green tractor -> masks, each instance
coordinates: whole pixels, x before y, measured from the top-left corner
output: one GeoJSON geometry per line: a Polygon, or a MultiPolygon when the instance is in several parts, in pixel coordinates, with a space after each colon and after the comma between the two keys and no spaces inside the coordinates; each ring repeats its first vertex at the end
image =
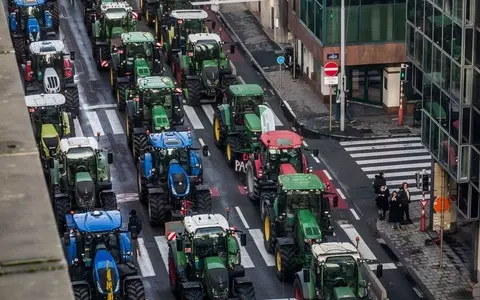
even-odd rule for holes
{"type": "MultiPolygon", "coordinates": [[[[222,46],[222,42],[219,35],[211,33],[189,34],[186,45],[186,53],[179,52],[173,62],[177,83],[181,84],[185,92],[187,103],[192,106],[201,106],[200,100],[203,95],[218,100],[217,93],[226,89],[231,85],[236,84],[236,76],[232,74],[232,70],[230,66],[228,56],[224,51],[222,46]]],[[[235,48],[235,44],[230,44],[230,53],[234,54],[235,48]]]]}
{"type": "Polygon", "coordinates": [[[193,7],[190,1],[186,0],[145,0],[147,1],[140,0],[140,9],[145,19],[147,25],[154,28],[155,32],[155,37],[160,40],[160,31],[163,26],[167,26],[170,19],[170,13],[174,10],[192,9],[193,7]]]}
{"type": "Polygon", "coordinates": [[[116,195],[112,190],[111,176],[109,166],[113,161],[113,154],[104,150],[99,148],[98,140],[93,137],[75,137],[71,138],[65,138],[60,141],[60,149],[56,157],[49,160],[50,176],[50,186],[53,197],[53,207],[57,222],[60,232],[64,232],[65,219],[65,215],[73,210],[88,211],[98,208],[102,208],[106,210],[113,210],[117,209],[116,195]]]}
{"type": "MultiPolygon", "coordinates": [[[[296,300],[311,300],[315,299],[330,300],[355,299],[368,299],[368,286],[362,275],[361,266],[363,260],[360,255],[356,247],[350,243],[342,242],[330,242],[319,244],[313,244],[310,249],[313,257],[311,264],[295,274],[294,285],[294,295],[296,300]]],[[[377,277],[381,273],[377,270],[377,277]]]]}
{"type": "Polygon", "coordinates": [[[60,94],[37,94],[35,95],[25,96],[25,100],[30,116],[34,134],[40,153],[41,159],[45,168],[48,169],[48,161],[50,158],[55,156],[58,151],[59,143],[61,138],[75,137],[75,131],[72,115],[64,110],[64,106],[66,101],[64,96],[60,94]]]}
{"type": "MultiPolygon", "coordinates": [[[[168,23],[164,25],[162,23],[162,32],[160,35],[160,41],[168,63],[169,64],[173,63],[174,58],[179,51],[184,55],[187,38],[189,34],[202,33],[208,33],[209,31],[207,24],[206,25],[208,14],[203,10],[198,10],[192,9],[186,10],[173,10],[170,15],[170,19],[168,23]]],[[[176,70],[172,68],[172,71],[175,75],[176,70]]],[[[212,24],[213,29],[216,24],[212,24]]]]}
{"type": "Polygon", "coordinates": [[[171,130],[174,125],[183,125],[184,121],[184,114],[182,109],[183,103],[183,98],[181,89],[176,88],[172,79],[167,76],[151,76],[138,79],[136,90],[128,91],[128,99],[126,105],[126,129],[127,141],[132,148],[132,152],[135,158],[147,147],[147,138],[146,131],[153,133],[171,130]]]}
{"type": "Polygon", "coordinates": [[[186,300],[217,299],[228,299],[233,298],[241,300],[255,300],[254,285],[245,277],[245,269],[241,264],[240,246],[246,245],[246,234],[230,227],[227,219],[220,214],[202,214],[191,216],[186,216],[183,221],[179,221],[166,223],[165,235],[169,243],[168,265],[170,285],[173,293],[186,300]],[[240,234],[240,245],[237,239],[236,234],[240,234]]]}
{"type": "Polygon", "coordinates": [[[94,59],[98,69],[108,68],[108,63],[110,59],[110,52],[112,51],[116,44],[120,44],[121,33],[135,31],[136,27],[136,20],[133,16],[133,8],[126,2],[111,2],[101,4],[101,10],[99,16],[93,14],[91,26],[86,26],[92,30],[92,51],[94,59]]]}
{"type": "MultiPolygon", "coordinates": [[[[296,272],[301,268],[310,263],[312,256],[309,245],[323,242],[327,235],[333,234],[333,228],[330,221],[330,203],[328,198],[324,196],[326,186],[315,174],[284,174],[278,177],[278,188],[276,193],[262,193],[260,198],[262,210],[261,214],[264,226],[264,242],[266,250],[275,255],[275,268],[277,276],[280,280],[291,280],[296,272]]],[[[333,207],[338,207],[338,197],[333,198],[333,207]]]]}
{"type": "Polygon", "coordinates": [[[224,104],[219,105],[214,109],[213,124],[213,133],[215,144],[219,149],[224,149],[225,157],[228,165],[232,167],[235,165],[235,161],[245,161],[244,157],[248,158],[249,154],[259,153],[261,149],[260,135],[264,132],[275,130],[274,118],[273,113],[264,100],[264,91],[259,85],[253,84],[239,84],[237,85],[231,85],[221,94],[222,100],[217,102],[224,104]]]}
{"type": "Polygon", "coordinates": [[[111,52],[109,65],[110,69],[110,83],[112,90],[115,94],[119,110],[124,110],[127,98],[127,91],[135,88],[139,78],[154,75],[163,75],[163,57],[160,46],[156,44],[153,35],[148,32],[130,32],[121,34],[120,39],[120,44],[115,48],[111,52]]]}

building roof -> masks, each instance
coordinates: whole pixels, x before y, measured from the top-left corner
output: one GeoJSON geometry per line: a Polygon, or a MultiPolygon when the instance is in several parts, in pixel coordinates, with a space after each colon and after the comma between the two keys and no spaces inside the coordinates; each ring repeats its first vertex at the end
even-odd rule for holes
{"type": "Polygon", "coordinates": [[[172,79],[168,76],[149,76],[145,77],[142,77],[138,79],[138,85],[139,89],[169,89],[167,88],[174,89],[175,85],[172,79]]]}
{"type": "Polygon", "coordinates": [[[177,19],[187,20],[196,19],[205,19],[208,17],[208,13],[203,10],[195,10],[192,9],[188,10],[173,10],[170,15],[170,17],[177,19]]]}
{"type": "Polygon", "coordinates": [[[271,131],[261,134],[261,140],[264,145],[268,145],[269,148],[276,149],[285,149],[298,148],[303,145],[303,138],[295,132],[287,130],[274,130],[276,131],[271,131]]]}
{"type": "Polygon", "coordinates": [[[224,216],[220,214],[202,214],[198,215],[190,216],[185,217],[183,222],[185,227],[185,230],[190,233],[194,233],[200,228],[204,228],[219,227],[226,231],[229,227],[228,222],[224,216]]]}
{"type": "Polygon", "coordinates": [[[234,95],[235,96],[263,96],[264,94],[263,88],[256,84],[238,84],[234,85],[230,85],[229,88],[230,93],[234,95]]]}
{"type": "Polygon", "coordinates": [[[214,41],[218,43],[221,43],[221,39],[219,35],[214,33],[198,33],[196,34],[192,34],[188,35],[188,40],[192,43],[197,43],[203,41],[214,41]]]}
{"type": "Polygon", "coordinates": [[[38,107],[53,106],[57,106],[64,105],[66,101],[65,97],[61,94],[34,94],[36,95],[31,95],[25,96],[25,102],[27,107],[38,107]]]}
{"type": "Polygon", "coordinates": [[[65,51],[64,50],[65,46],[62,40],[47,40],[46,41],[34,42],[31,43],[29,47],[30,53],[35,54],[45,55],[48,54],[54,54],[65,51]]]}
{"type": "Polygon", "coordinates": [[[291,174],[279,175],[278,178],[279,183],[282,187],[282,189],[287,190],[303,190],[301,191],[310,190],[325,190],[325,184],[321,181],[317,175],[311,174],[298,173],[296,174],[291,174]]]}
{"type": "Polygon", "coordinates": [[[152,44],[155,40],[153,35],[149,32],[129,32],[127,33],[123,33],[121,36],[121,40],[125,43],[139,43],[152,42],[152,44]]]}

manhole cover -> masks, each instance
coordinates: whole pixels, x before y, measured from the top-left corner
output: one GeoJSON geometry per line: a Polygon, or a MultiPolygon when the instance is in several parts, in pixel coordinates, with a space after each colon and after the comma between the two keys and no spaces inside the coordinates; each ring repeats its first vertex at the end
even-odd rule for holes
{"type": "Polygon", "coordinates": [[[411,131],[409,129],[405,128],[400,128],[398,129],[391,129],[388,131],[392,134],[404,134],[411,133],[411,131]]]}

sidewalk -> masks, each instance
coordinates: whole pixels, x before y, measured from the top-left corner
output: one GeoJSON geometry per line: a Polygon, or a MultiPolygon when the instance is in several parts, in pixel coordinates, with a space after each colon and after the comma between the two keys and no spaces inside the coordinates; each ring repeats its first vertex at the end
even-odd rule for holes
{"type": "Polygon", "coordinates": [[[346,124],[344,132],[340,132],[339,123],[333,124],[332,132],[329,131],[329,106],[323,102],[323,96],[315,93],[306,82],[301,79],[293,79],[290,73],[286,71],[280,71],[275,59],[284,53],[281,47],[272,41],[259,23],[257,17],[250,12],[243,3],[222,5],[219,15],[242,49],[249,58],[258,71],[262,74],[282,100],[284,113],[288,119],[294,122],[295,126],[305,137],[319,138],[323,136],[330,136],[343,139],[350,139],[393,136],[420,135],[420,129],[411,127],[412,120],[409,115],[404,121],[405,126],[399,127],[396,115],[387,115],[382,108],[350,103],[348,111],[357,121],[352,124],[346,124]]]}

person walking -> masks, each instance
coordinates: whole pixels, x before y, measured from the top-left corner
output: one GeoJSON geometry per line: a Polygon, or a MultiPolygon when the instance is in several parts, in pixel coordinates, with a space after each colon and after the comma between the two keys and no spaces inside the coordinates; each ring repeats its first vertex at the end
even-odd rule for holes
{"type": "Polygon", "coordinates": [[[380,189],[382,186],[386,186],[386,180],[384,177],[384,173],[380,171],[378,175],[375,175],[375,178],[373,184],[374,192],[375,194],[379,194],[380,193],[380,189]]]}
{"type": "Polygon", "coordinates": [[[386,213],[389,209],[389,200],[390,192],[387,186],[383,184],[380,188],[376,198],[376,204],[378,209],[379,217],[380,220],[384,220],[386,216],[386,213]]]}
{"type": "Polygon", "coordinates": [[[398,193],[395,191],[393,191],[389,202],[389,222],[392,223],[392,228],[396,230],[396,229],[400,228],[400,223],[402,216],[402,206],[398,198],[398,193]]]}
{"type": "Polygon", "coordinates": [[[401,187],[398,194],[399,199],[402,205],[402,219],[401,221],[403,225],[410,224],[412,224],[409,213],[409,205],[411,201],[410,194],[410,192],[408,188],[408,183],[404,182],[401,187]]]}
{"type": "Polygon", "coordinates": [[[134,263],[137,264],[137,255],[141,255],[142,254],[138,252],[138,236],[140,233],[142,229],[142,223],[141,219],[137,216],[137,214],[136,210],[131,210],[129,214],[130,215],[129,219],[128,228],[129,233],[130,232],[131,236],[132,254],[134,263]]]}

